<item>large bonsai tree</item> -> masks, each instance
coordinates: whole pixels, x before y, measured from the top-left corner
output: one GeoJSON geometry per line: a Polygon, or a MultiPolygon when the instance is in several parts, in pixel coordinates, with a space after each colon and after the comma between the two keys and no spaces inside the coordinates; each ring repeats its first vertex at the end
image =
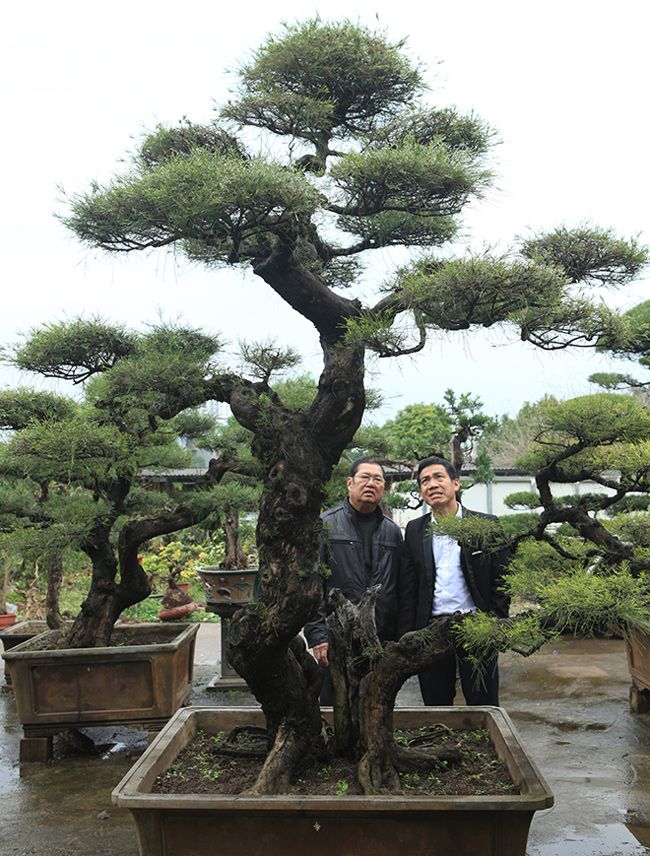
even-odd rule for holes
{"type": "MultiPolygon", "coordinates": [[[[351,22],[327,23],[316,17],[270,36],[239,69],[239,90],[220,112],[221,125],[160,127],[144,138],[128,166],[109,183],[72,198],[65,222],[84,243],[104,251],[125,253],[168,247],[210,267],[228,266],[249,270],[314,326],[323,354],[323,367],[313,401],[298,410],[285,406],[266,376],[248,377],[225,371],[213,384],[214,399],[228,402],[237,421],[253,433],[252,450],[263,466],[263,486],[257,530],[261,583],[259,598],[232,621],[230,660],[263,705],[271,748],[253,793],[281,792],[304,757],[322,748],[318,669],[297,634],[316,609],[321,596],[318,538],[324,484],[360,424],[365,404],[364,376],[366,351],[388,358],[421,351],[429,334],[503,324],[517,336],[546,349],[592,343],[596,337],[617,327],[617,316],[579,290],[595,274],[625,280],[637,274],[646,256],[633,242],[617,241],[611,234],[586,230],[568,237],[574,263],[530,245],[511,257],[450,258],[436,250],[454,239],[463,206],[482,195],[492,181],[487,159],[496,137],[480,118],[427,105],[423,69],[409,58],[403,45],[351,22]],[[360,299],[370,291],[361,269],[373,253],[389,246],[417,249],[419,258],[389,275],[376,298],[360,299]]],[[[413,639],[411,634],[381,653],[372,626],[372,593],[358,611],[342,603],[337,619],[355,623],[356,648],[346,660],[360,669],[337,699],[337,749],[362,757],[360,777],[369,793],[394,782],[397,758],[389,727],[395,696],[402,681],[451,644],[450,625],[434,625],[413,639]]]]}

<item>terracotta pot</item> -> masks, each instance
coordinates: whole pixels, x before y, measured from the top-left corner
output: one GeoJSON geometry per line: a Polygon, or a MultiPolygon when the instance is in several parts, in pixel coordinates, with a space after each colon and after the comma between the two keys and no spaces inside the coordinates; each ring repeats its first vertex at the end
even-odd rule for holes
{"type": "Polygon", "coordinates": [[[195,708],[179,711],[112,793],[113,803],[131,810],[136,824],[141,854],[148,856],[202,856],[218,846],[219,856],[239,856],[243,853],[263,853],[267,856],[284,856],[289,851],[297,856],[331,856],[335,854],[369,856],[401,856],[426,853],[430,856],[477,856],[525,856],[528,833],[534,812],[552,806],[554,797],[525,749],[507,714],[501,708],[455,707],[431,708],[400,708],[395,711],[396,728],[442,722],[454,729],[488,727],[499,757],[506,761],[513,779],[520,785],[521,795],[411,798],[400,796],[296,796],[282,795],[267,797],[151,794],[151,787],[157,776],[165,772],[199,729],[211,733],[230,730],[234,725],[264,724],[263,713],[257,708],[195,708]]]}
{"type": "Polygon", "coordinates": [[[16,613],[0,613],[0,630],[7,628],[14,624],[16,620],[16,613]]]}
{"type": "Polygon", "coordinates": [[[38,637],[4,652],[3,656],[11,671],[18,714],[25,735],[21,743],[21,760],[48,760],[51,755],[52,735],[64,730],[100,725],[124,725],[150,731],[158,731],[189,697],[192,685],[195,642],[200,624],[156,624],[129,625],[129,632],[133,634],[133,644],[111,647],[47,650],[31,650],[38,637]],[[142,644],[138,641],[154,631],[163,637],[157,644],[142,644]]]}
{"type": "Polygon", "coordinates": [[[191,603],[185,604],[167,609],[162,609],[157,612],[157,616],[162,620],[174,620],[181,619],[194,612],[198,608],[196,603],[192,601],[191,603]]]}

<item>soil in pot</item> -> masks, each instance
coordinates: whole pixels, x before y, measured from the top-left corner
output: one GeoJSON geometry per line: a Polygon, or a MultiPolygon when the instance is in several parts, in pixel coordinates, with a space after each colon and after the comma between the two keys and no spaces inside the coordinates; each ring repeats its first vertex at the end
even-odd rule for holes
{"type": "MultiPolygon", "coordinates": [[[[111,636],[109,647],[117,647],[133,645],[140,645],[163,644],[170,641],[169,632],[152,626],[145,632],[138,632],[136,637],[130,627],[116,627],[111,636]]],[[[68,648],[66,634],[60,630],[53,630],[26,642],[23,650],[30,651],[61,650],[68,648]]]]}
{"type": "MultiPolygon", "coordinates": [[[[422,772],[401,773],[401,795],[419,797],[429,795],[511,795],[520,793],[519,787],[514,783],[504,762],[498,759],[487,728],[481,727],[471,730],[454,731],[441,725],[395,732],[398,741],[434,744],[437,749],[459,749],[459,761],[443,762],[434,769],[422,772]]],[[[260,768],[260,758],[241,757],[224,732],[214,735],[199,731],[192,742],[179,754],[170,768],[157,778],[152,788],[152,793],[171,794],[238,794],[253,786],[260,768]]],[[[357,796],[363,793],[356,776],[357,764],[347,759],[335,758],[325,764],[317,764],[299,773],[289,793],[293,795],[357,796]]]]}

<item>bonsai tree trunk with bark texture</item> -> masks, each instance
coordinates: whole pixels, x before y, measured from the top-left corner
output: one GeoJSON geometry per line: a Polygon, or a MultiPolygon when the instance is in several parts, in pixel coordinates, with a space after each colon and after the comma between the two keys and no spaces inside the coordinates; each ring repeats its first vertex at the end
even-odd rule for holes
{"type": "Polygon", "coordinates": [[[321,684],[320,670],[297,634],[316,611],[322,597],[322,581],[318,565],[320,521],[324,487],[339,456],[356,431],[363,412],[365,400],[363,385],[362,354],[354,349],[325,348],[326,362],[315,401],[306,412],[291,413],[277,400],[270,401],[262,385],[257,398],[237,391],[229,401],[237,419],[255,433],[252,450],[266,468],[257,529],[257,539],[260,573],[260,592],[255,602],[231,621],[231,643],[228,658],[239,674],[243,676],[263,708],[273,746],[252,793],[277,793],[287,789],[295,767],[320,749],[321,718],[318,698],[321,684]]]}
{"type": "Polygon", "coordinates": [[[248,559],[243,549],[240,531],[240,519],[238,509],[228,508],[220,517],[221,527],[224,535],[225,547],[225,557],[223,563],[223,570],[244,569],[248,567],[248,559]]]}
{"type": "Polygon", "coordinates": [[[49,555],[46,561],[47,585],[45,604],[46,608],[46,618],[47,626],[51,629],[57,629],[63,626],[64,620],[60,612],[59,599],[60,591],[63,579],[63,564],[61,556],[58,554],[49,555]]]}

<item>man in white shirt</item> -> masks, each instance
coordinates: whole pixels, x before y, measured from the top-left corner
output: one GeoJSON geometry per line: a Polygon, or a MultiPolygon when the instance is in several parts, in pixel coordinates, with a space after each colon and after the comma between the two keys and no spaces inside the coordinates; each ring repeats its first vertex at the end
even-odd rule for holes
{"type": "MultiPolygon", "coordinates": [[[[419,463],[418,475],[421,496],[432,512],[408,523],[401,559],[399,590],[400,611],[398,628],[400,633],[425,627],[434,616],[479,610],[503,617],[508,616],[509,598],[503,590],[504,574],[510,559],[510,551],[498,549],[492,552],[462,546],[448,536],[435,534],[433,523],[448,515],[496,518],[462,508],[456,497],[460,484],[457,473],[449,461],[441,458],[428,458],[419,463]]],[[[455,696],[457,669],[460,676],[463,693],[468,705],[498,704],[498,663],[496,657],[481,664],[477,670],[471,663],[453,654],[438,661],[435,666],[419,675],[424,703],[428,705],[452,705],[455,696]]]]}

